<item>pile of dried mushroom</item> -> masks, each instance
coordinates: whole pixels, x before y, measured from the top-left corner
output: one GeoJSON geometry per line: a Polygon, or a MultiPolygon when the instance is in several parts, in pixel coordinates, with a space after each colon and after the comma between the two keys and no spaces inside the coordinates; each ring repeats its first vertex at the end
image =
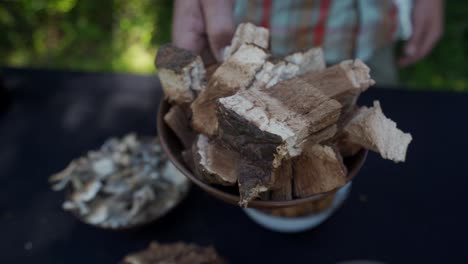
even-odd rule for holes
{"type": "Polygon", "coordinates": [[[188,244],[180,242],[169,244],[161,244],[153,241],[146,250],[130,254],[124,257],[122,264],[153,264],[157,263],[172,264],[220,264],[227,263],[223,258],[218,255],[214,248],[210,247],[204,247],[194,244],[188,244]]]}
{"type": "Polygon", "coordinates": [[[347,60],[327,68],[324,61],[323,52],[319,47],[277,58],[268,52],[269,31],[246,22],[238,27],[230,46],[225,49],[223,62],[206,69],[200,57],[189,51],[166,45],[159,49],[156,59],[156,64],[165,96],[172,106],[164,118],[168,125],[180,139],[186,148],[183,155],[200,179],[210,184],[238,185],[241,206],[247,206],[252,199],[289,200],[333,190],[342,186],[347,182],[347,170],[342,158],[354,155],[363,148],[378,152],[384,158],[399,162],[404,161],[407,149],[412,137],[398,129],[395,123],[384,115],[378,101],[371,107],[359,107],[355,104],[360,94],[375,83],[369,75],[370,69],[360,60],[347,60]]]}
{"type": "Polygon", "coordinates": [[[69,186],[69,194],[62,208],[73,212],[85,222],[102,227],[115,229],[126,228],[146,223],[156,219],[164,214],[178,203],[187,193],[189,185],[188,180],[168,161],[162,151],[157,138],[143,140],[139,139],[132,133],[121,139],[112,138],[106,141],[98,151],[91,151],[84,157],[72,161],[66,169],[52,176],[49,180],[54,184],[52,188],[57,191],[63,190],[69,186]]]}

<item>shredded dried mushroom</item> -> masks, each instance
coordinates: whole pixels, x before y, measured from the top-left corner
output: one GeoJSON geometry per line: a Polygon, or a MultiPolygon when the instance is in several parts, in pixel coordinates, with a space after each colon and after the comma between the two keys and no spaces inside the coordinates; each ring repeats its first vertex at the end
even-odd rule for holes
{"type": "Polygon", "coordinates": [[[162,151],[157,138],[139,140],[135,134],[129,134],[121,139],[113,138],[106,141],[98,151],[91,151],[84,157],[74,160],[62,171],[50,177],[53,191],[68,190],[66,200],[63,204],[64,209],[72,212],[85,222],[102,227],[115,229],[128,227],[146,223],[163,215],[180,201],[188,191],[189,183],[186,177],[182,175],[166,157],[162,151]]]}
{"type": "Polygon", "coordinates": [[[158,263],[171,264],[219,264],[228,263],[218,255],[214,248],[210,247],[204,247],[197,245],[180,242],[168,244],[161,244],[156,242],[152,242],[147,249],[125,256],[122,263],[127,264],[154,264],[158,263]]]}

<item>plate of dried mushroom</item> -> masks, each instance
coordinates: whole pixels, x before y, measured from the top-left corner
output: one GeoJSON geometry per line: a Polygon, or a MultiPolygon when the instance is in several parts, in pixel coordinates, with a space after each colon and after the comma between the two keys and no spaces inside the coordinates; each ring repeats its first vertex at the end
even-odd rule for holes
{"type": "Polygon", "coordinates": [[[206,191],[225,201],[245,207],[260,209],[262,213],[279,217],[303,217],[325,210],[333,206],[338,191],[349,184],[364,162],[368,150],[378,152],[383,158],[403,163],[412,136],[398,129],[395,122],[385,116],[378,100],[370,107],[356,105],[360,94],[375,84],[370,75],[370,68],[359,59],[343,61],[335,65],[326,67],[322,49],[317,47],[280,57],[272,55],[268,50],[269,34],[267,29],[249,23],[239,24],[230,46],[225,49],[223,59],[219,64],[205,67],[199,55],[168,44],[159,48],[155,61],[165,98],[161,103],[158,115],[158,129],[163,149],[181,172],[206,191]]]}
{"type": "Polygon", "coordinates": [[[147,224],[163,216],[178,204],[186,195],[190,186],[189,181],[174,166],[166,157],[156,137],[139,138],[134,134],[129,134],[120,139],[113,137],[104,143],[99,150],[89,152],[84,156],[72,161],[64,170],[50,177],[53,191],[65,191],[66,197],[62,206],[64,210],[69,211],[82,221],[88,224],[103,228],[116,230],[127,229],[147,224]]]}

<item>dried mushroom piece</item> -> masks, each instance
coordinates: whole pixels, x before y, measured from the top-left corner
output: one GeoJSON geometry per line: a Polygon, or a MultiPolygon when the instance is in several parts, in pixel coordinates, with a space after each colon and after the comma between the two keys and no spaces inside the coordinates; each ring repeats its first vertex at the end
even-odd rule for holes
{"type": "Polygon", "coordinates": [[[196,136],[196,134],[193,130],[190,125],[190,109],[188,105],[173,105],[169,110],[164,116],[164,120],[165,122],[177,136],[184,146],[186,148],[190,148],[196,136]]]}
{"type": "Polygon", "coordinates": [[[360,60],[356,59],[357,60],[345,60],[338,64],[319,72],[312,73],[304,76],[305,81],[312,84],[327,96],[338,101],[342,106],[341,116],[338,124],[342,130],[342,128],[350,119],[356,108],[356,104],[360,94],[365,91],[371,86],[375,84],[375,82],[370,75],[370,68],[360,60]]]}
{"type": "Polygon", "coordinates": [[[305,52],[297,52],[289,55],[283,58],[273,57],[274,56],[268,58],[260,71],[256,74],[254,83],[250,86],[260,89],[272,87],[282,81],[288,80],[307,73],[319,72],[325,69],[325,64],[323,52],[321,48],[312,48],[305,52]]]}
{"type": "Polygon", "coordinates": [[[251,86],[258,89],[269,88],[275,85],[279,82],[285,80],[290,79],[298,75],[299,70],[299,66],[295,64],[273,57],[269,57],[266,61],[261,70],[256,73],[254,82],[251,86]]]}
{"type": "MultiPolygon", "coordinates": [[[[238,91],[235,95],[219,99],[218,103],[219,134],[222,141],[252,164],[245,163],[248,169],[240,168],[243,172],[239,172],[239,189],[241,196],[241,204],[246,205],[260,193],[268,190],[275,185],[275,170],[281,166],[282,160],[301,155],[303,142],[317,134],[324,138],[322,131],[335,124],[339,117],[341,106],[338,102],[325,96],[311,84],[305,82],[300,78],[295,78],[280,83],[266,90],[251,89],[238,91]]],[[[325,133],[327,135],[335,132],[332,128],[325,133]]]]}
{"type": "Polygon", "coordinates": [[[124,257],[122,264],[155,264],[159,263],[163,264],[220,264],[227,263],[216,252],[214,248],[210,247],[203,247],[193,244],[188,244],[181,242],[170,244],[161,244],[153,241],[146,250],[130,254],[124,257]]]}
{"type": "Polygon", "coordinates": [[[215,141],[210,141],[205,135],[199,135],[196,141],[193,145],[193,151],[192,155],[194,159],[195,172],[203,181],[211,183],[229,186],[237,183],[237,168],[241,158],[239,154],[224,147],[215,141]]]}
{"type": "Polygon", "coordinates": [[[294,64],[298,66],[298,71],[295,75],[301,75],[307,73],[315,72],[319,72],[325,69],[326,65],[324,57],[323,49],[319,47],[315,47],[303,52],[296,52],[286,56],[284,59],[286,61],[294,64]]]}
{"type": "Polygon", "coordinates": [[[380,154],[382,158],[391,160],[395,162],[404,162],[406,158],[406,154],[409,143],[412,141],[412,137],[410,133],[405,133],[398,129],[396,123],[384,115],[378,101],[374,101],[374,106],[369,108],[367,107],[361,107],[357,113],[344,129],[345,135],[345,140],[376,152],[380,154]]]}
{"type": "Polygon", "coordinates": [[[298,78],[282,82],[269,89],[261,91],[254,89],[240,91],[232,96],[219,99],[218,114],[221,124],[222,136],[233,136],[224,138],[227,144],[234,148],[238,148],[241,153],[253,159],[264,159],[266,154],[271,158],[271,153],[266,153],[255,149],[243,148],[244,146],[254,144],[258,146],[258,143],[273,144],[279,162],[283,156],[295,157],[301,153],[301,143],[310,136],[334,124],[338,120],[341,106],[338,102],[323,95],[318,89],[298,78]]]}
{"type": "Polygon", "coordinates": [[[111,229],[125,228],[149,222],[163,215],[182,199],[188,191],[189,184],[187,179],[166,159],[157,139],[150,139],[140,140],[132,133],[120,140],[114,138],[107,140],[98,151],[90,151],[86,156],[71,162],[66,169],[50,178],[54,190],[62,190],[68,187],[67,199],[63,204],[64,209],[73,213],[87,223],[111,229]]]}
{"type": "Polygon", "coordinates": [[[293,169],[294,173],[293,177],[294,187],[294,193],[296,197],[307,197],[316,194],[331,191],[344,185],[347,181],[347,169],[343,163],[342,157],[336,148],[330,146],[315,144],[317,145],[307,145],[304,149],[303,153],[293,161],[293,169]]]}
{"type": "Polygon", "coordinates": [[[268,56],[269,56],[265,50],[252,44],[243,44],[235,53],[219,66],[213,74],[207,86],[194,101],[191,106],[192,112],[192,126],[194,130],[209,137],[216,135],[218,127],[218,121],[216,115],[216,103],[217,99],[235,94],[239,90],[248,89],[255,77],[255,75],[263,66],[268,56]]]}
{"type": "Polygon", "coordinates": [[[272,172],[274,173],[273,178],[275,179],[275,183],[273,187],[271,187],[271,191],[270,196],[271,200],[277,200],[281,201],[288,200],[293,200],[293,193],[292,188],[293,182],[293,173],[294,173],[291,159],[287,159],[282,161],[281,166],[272,172]]]}
{"type": "Polygon", "coordinates": [[[166,97],[170,102],[174,102],[178,104],[188,103],[192,102],[198,93],[204,89],[205,85],[205,68],[201,57],[190,51],[176,47],[170,44],[167,44],[159,47],[155,63],[158,69],[158,74],[166,97]]]}
{"type": "Polygon", "coordinates": [[[233,38],[230,45],[225,48],[223,52],[223,60],[227,59],[231,56],[244,44],[250,43],[260,47],[264,49],[268,49],[269,43],[269,30],[266,28],[258,27],[251,23],[240,23],[236,30],[233,38]]]}

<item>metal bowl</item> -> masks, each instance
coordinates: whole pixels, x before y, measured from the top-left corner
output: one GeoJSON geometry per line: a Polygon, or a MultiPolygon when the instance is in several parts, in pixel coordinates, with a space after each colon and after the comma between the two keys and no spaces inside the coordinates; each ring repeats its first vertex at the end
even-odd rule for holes
{"type": "MultiPolygon", "coordinates": [[[[162,147],[169,159],[175,166],[179,170],[195,184],[210,194],[230,204],[237,205],[240,199],[239,194],[234,191],[227,188],[208,184],[198,179],[194,174],[187,166],[183,160],[181,153],[183,149],[182,145],[176,136],[164,121],[164,115],[169,111],[170,105],[166,100],[162,99],[160,103],[157,119],[157,128],[160,141],[162,147]]],[[[272,201],[254,200],[249,202],[248,207],[262,209],[270,209],[297,206],[319,200],[320,199],[327,195],[335,193],[339,188],[326,192],[317,194],[304,198],[299,198],[291,200],[279,201],[272,201]]],[[[362,149],[354,156],[345,158],[344,162],[348,169],[348,177],[347,182],[350,182],[358,173],[364,163],[367,156],[367,150],[362,149]]]]}

